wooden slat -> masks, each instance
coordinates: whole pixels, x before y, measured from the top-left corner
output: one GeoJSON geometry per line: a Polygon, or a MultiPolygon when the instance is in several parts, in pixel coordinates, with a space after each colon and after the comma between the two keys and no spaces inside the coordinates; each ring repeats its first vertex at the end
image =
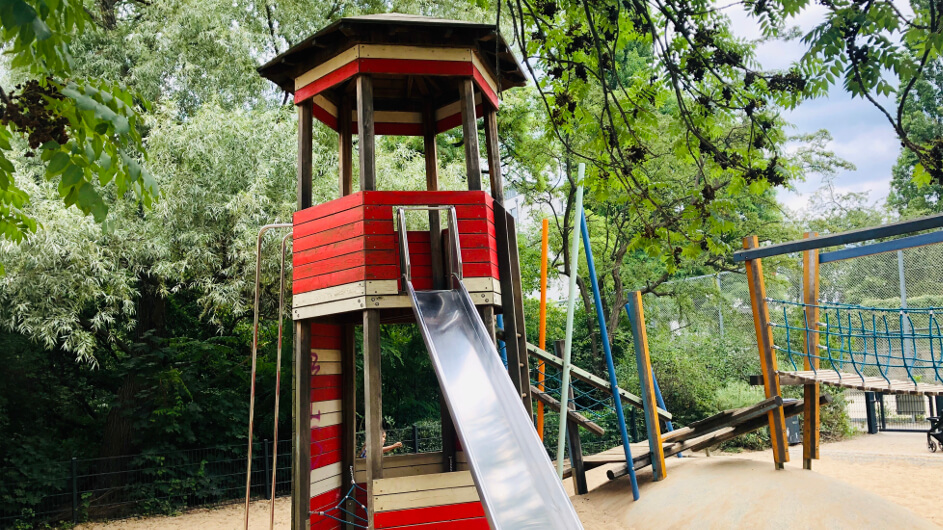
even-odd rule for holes
{"type": "Polygon", "coordinates": [[[405,478],[377,480],[374,486],[375,495],[386,495],[420,491],[455,488],[465,486],[474,486],[474,481],[470,472],[452,472],[405,478]]]}
{"type": "Polygon", "coordinates": [[[292,434],[293,441],[292,446],[292,525],[296,528],[302,528],[309,520],[310,478],[310,459],[311,433],[309,400],[311,393],[310,361],[311,327],[310,322],[298,321],[294,327],[294,360],[292,434]]]}
{"type": "MultiPolygon", "coordinates": [[[[370,500],[374,497],[374,485],[376,481],[383,478],[382,459],[382,419],[381,355],[380,344],[380,311],[369,309],[363,312],[363,355],[364,407],[364,414],[366,437],[366,483],[367,495],[370,500]]],[[[373,527],[373,517],[376,507],[374,503],[369,503],[367,517],[369,529],[373,527]]]]}
{"type": "Polygon", "coordinates": [[[460,95],[464,145],[465,149],[466,177],[469,190],[481,190],[480,152],[479,148],[474,99],[475,93],[472,79],[468,78],[460,80],[460,95]]]}
{"type": "MultiPolygon", "coordinates": [[[[441,524],[445,522],[473,519],[480,519],[484,517],[483,505],[479,502],[466,503],[407,510],[385,512],[376,516],[377,528],[392,528],[404,526],[416,528],[412,525],[423,525],[431,523],[441,524]]],[[[484,528],[488,528],[486,520],[484,528]]]]}
{"type": "Polygon", "coordinates": [[[639,377],[641,385],[644,406],[645,422],[653,469],[654,481],[665,479],[667,473],[659,420],[656,413],[657,405],[654,377],[650,356],[641,295],[640,291],[634,291],[629,294],[628,308],[639,377]]]}
{"type": "MultiPolygon", "coordinates": [[[[605,430],[600,426],[574,410],[569,410],[566,415],[572,422],[583,427],[597,435],[602,436],[605,434],[605,430]]],[[[533,385],[531,385],[531,393],[533,397],[559,413],[561,406],[560,402],[556,399],[548,394],[540,391],[533,385]]]]}
{"type": "Polygon", "coordinates": [[[374,498],[373,506],[375,512],[379,512],[463,503],[479,501],[479,497],[475,486],[467,486],[447,489],[416,491],[391,495],[385,495],[374,498]]]}
{"type": "MultiPolygon", "coordinates": [[[[575,366],[571,366],[571,376],[581,380],[591,385],[600,390],[607,392],[611,392],[609,382],[587,371],[575,366]]],[[[528,351],[548,363],[558,368],[562,367],[562,359],[551,354],[543,350],[532,344],[528,343],[527,346],[528,351]]],[[[620,387],[619,393],[625,403],[640,409],[644,408],[641,398],[621,388],[620,387]]],[[[658,407],[658,416],[663,421],[671,421],[672,415],[667,411],[658,407]]]]}
{"type": "Polygon", "coordinates": [[[909,381],[891,380],[890,385],[885,379],[878,377],[866,376],[863,382],[861,377],[853,373],[837,373],[832,370],[823,369],[816,372],[810,371],[780,371],[779,373],[784,385],[802,385],[816,383],[888,394],[901,394],[938,396],[943,395],[943,385],[922,383],[915,384],[909,381]]]}
{"type": "Polygon", "coordinates": [[[330,73],[351,62],[356,60],[360,55],[360,45],[355,45],[350,48],[334,56],[295,78],[295,89],[299,90],[330,73]]]}

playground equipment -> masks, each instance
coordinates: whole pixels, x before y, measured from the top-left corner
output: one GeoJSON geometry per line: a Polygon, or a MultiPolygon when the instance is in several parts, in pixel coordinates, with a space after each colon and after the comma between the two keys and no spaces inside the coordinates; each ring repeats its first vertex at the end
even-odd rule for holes
{"type": "Polygon", "coordinates": [[[510,528],[580,528],[580,524],[540,442],[530,418],[531,394],[514,219],[504,210],[503,182],[498,154],[496,114],[500,90],[524,84],[524,76],[495,26],[404,15],[378,15],[343,18],[309,37],[260,68],[260,73],[294,95],[299,114],[298,210],[293,219],[294,420],[292,521],[294,528],[395,528],[414,525],[510,528]],[[442,453],[383,457],[381,442],[382,398],[380,364],[380,323],[418,323],[442,390],[442,453]],[[423,136],[426,161],[426,191],[376,191],[375,134],[423,136]],[[320,205],[312,205],[312,117],[339,132],[339,198],[320,205]],[[438,192],[435,135],[459,125],[463,128],[468,192],[438,192]],[[476,118],[484,118],[490,193],[483,190],[476,118]],[[355,438],[356,400],[362,398],[366,434],[365,459],[358,459],[355,438]],[[354,330],[359,324],[363,330],[363,390],[356,389],[354,330]],[[407,231],[406,214],[419,209],[428,219],[429,230],[407,231]],[[496,349],[496,316],[503,316],[503,339],[509,369],[504,370],[496,349]],[[358,134],[360,192],[353,193],[352,134],[358,134]],[[448,231],[440,230],[442,212],[447,213],[448,231]]]}
{"type": "MultiPolygon", "coordinates": [[[[905,307],[890,309],[831,303],[819,300],[819,264],[943,242],[943,230],[821,253],[820,249],[869,241],[943,227],[943,214],[878,227],[822,236],[808,232],[803,240],[759,248],[756,236],[744,238],[744,250],[734,253],[734,261],[745,261],[762,368],[762,380],[768,398],[781,395],[781,385],[802,385],[804,389],[803,466],[811,470],[812,460],[819,458],[819,384],[896,394],[943,395],[943,337],[936,315],[941,308],[914,309],[905,307]],[[803,281],[802,303],[767,298],[761,258],[802,251],[803,281]],[[783,353],[792,370],[781,370],[778,365],[778,353],[783,353]],[[775,314],[783,320],[776,323],[771,315],[770,304],[778,308],[775,314]],[[781,342],[774,344],[774,330],[780,335],[781,342]],[[802,370],[797,363],[801,358],[802,370]]],[[[777,406],[768,415],[776,468],[782,468],[789,457],[785,435],[784,406],[777,406]]]]}

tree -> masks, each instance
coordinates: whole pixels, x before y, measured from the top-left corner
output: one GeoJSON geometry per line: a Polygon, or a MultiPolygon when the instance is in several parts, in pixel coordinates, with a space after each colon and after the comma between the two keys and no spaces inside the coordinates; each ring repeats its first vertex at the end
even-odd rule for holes
{"type": "Polygon", "coordinates": [[[9,156],[12,151],[23,152],[26,158],[34,157],[38,151],[45,166],[45,179],[56,182],[57,193],[66,206],[73,206],[102,224],[109,212],[104,194],[114,193],[121,197],[130,191],[146,207],[157,195],[157,183],[138,160],[144,153],[140,129],[147,103],[119,83],[98,78],[72,75],[74,61],[70,47],[73,35],[89,31],[89,17],[81,0],[9,0],[0,4],[1,42],[11,56],[10,65],[23,81],[10,90],[0,87],[0,233],[6,239],[20,241],[37,227],[37,218],[27,213],[26,205],[31,197],[14,177],[16,169],[9,156]]]}

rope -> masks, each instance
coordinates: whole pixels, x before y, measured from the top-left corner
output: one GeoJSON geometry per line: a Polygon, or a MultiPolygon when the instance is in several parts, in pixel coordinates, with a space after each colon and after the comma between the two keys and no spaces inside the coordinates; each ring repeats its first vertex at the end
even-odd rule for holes
{"type": "Polygon", "coordinates": [[[353,468],[351,467],[349,471],[351,478],[351,486],[345,496],[340,499],[337,505],[327,510],[316,511],[308,512],[312,515],[315,515],[345,524],[349,522],[342,516],[349,515],[352,519],[349,524],[357,528],[367,528],[367,521],[366,517],[361,517],[358,513],[350,512],[344,507],[348,501],[353,500],[357,507],[366,514],[366,507],[356,499],[357,491],[367,493],[365,489],[359,486],[354,478],[353,468]],[[339,515],[332,515],[335,511],[339,515]]]}
{"type": "Polygon", "coordinates": [[[769,304],[779,306],[777,311],[769,311],[778,319],[769,325],[781,335],[781,340],[774,341],[776,350],[784,353],[791,367],[798,372],[800,363],[807,361],[814,371],[826,369],[834,370],[841,382],[846,365],[864,382],[866,377],[881,376],[890,386],[892,377],[908,380],[914,384],[934,382],[943,383],[943,332],[935,313],[943,308],[885,308],[848,304],[820,302],[813,304],[767,298],[769,304]],[[818,334],[820,342],[815,349],[806,349],[800,339],[804,337],[807,344],[813,333],[818,334]],[[819,322],[809,322],[810,308],[817,308],[821,315],[819,322]],[[821,364],[816,370],[814,360],[818,360],[821,364]]]}

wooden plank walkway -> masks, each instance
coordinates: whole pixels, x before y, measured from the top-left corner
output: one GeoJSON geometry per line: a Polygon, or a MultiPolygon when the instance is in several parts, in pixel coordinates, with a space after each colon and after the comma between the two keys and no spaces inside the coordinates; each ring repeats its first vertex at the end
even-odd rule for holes
{"type": "Polygon", "coordinates": [[[914,383],[910,381],[890,380],[890,384],[884,378],[867,376],[863,378],[855,373],[842,373],[827,369],[815,371],[778,371],[782,385],[800,385],[816,383],[888,394],[902,394],[936,396],[943,396],[943,385],[922,383],[914,383]]]}

